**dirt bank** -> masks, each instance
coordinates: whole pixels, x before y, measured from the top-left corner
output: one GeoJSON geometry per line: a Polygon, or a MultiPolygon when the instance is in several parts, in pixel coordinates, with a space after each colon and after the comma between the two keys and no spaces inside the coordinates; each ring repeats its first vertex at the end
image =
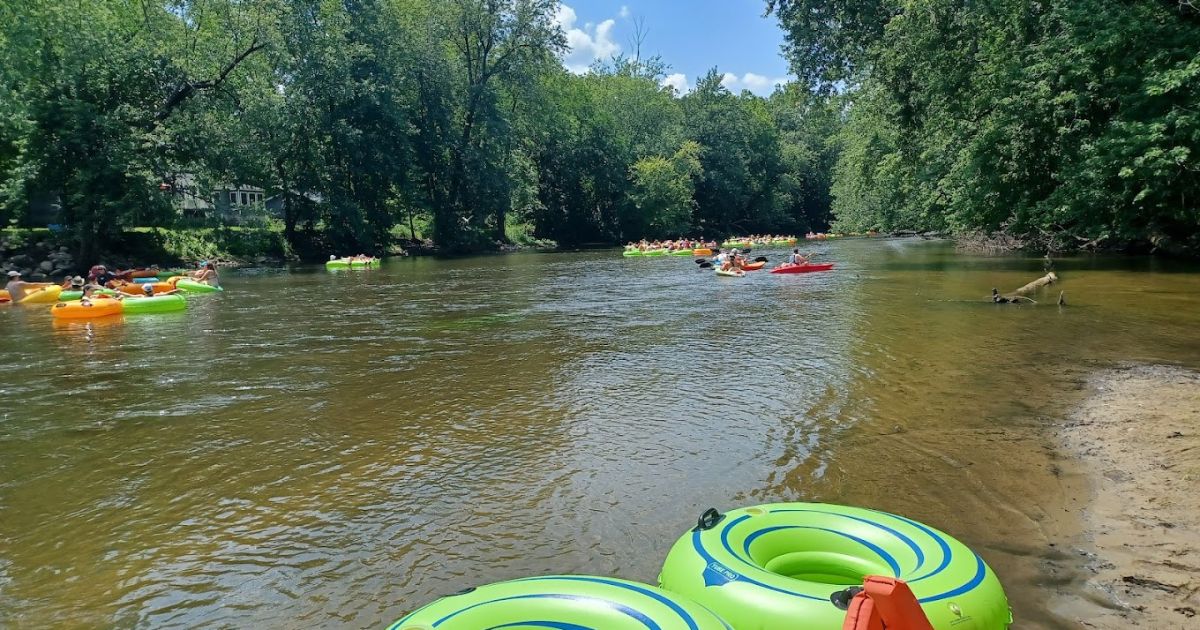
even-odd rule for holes
{"type": "Polygon", "coordinates": [[[1061,433],[1068,450],[1079,457],[1090,474],[1094,495],[1085,514],[1085,537],[1095,555],[1089,565],[1089,586],[1096,589],[1105,606],[1072,615],[1085,628],[1167,628],[1200,627],[1200,479],[1200,373],[1169,367],[1118,368],[1095,376],[1089,384],[1091,394],[1061,433]]]}

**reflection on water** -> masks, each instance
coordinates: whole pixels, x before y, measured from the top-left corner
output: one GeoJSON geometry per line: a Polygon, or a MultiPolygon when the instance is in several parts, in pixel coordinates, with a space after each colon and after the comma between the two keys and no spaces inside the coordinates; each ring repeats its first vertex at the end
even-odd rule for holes
{"type": "Polygon", "coordinates": [[[1200,275],[1162,260],[1075,259],[1056,261],[1063,280],[1039,306],[994,306],[979,300],[994,286],[1009,290],[1041,275],[1041,258],[961,257],[945,244],[908,240],[863,240],[816,244],[839,267],[833,273],[717,279],[685,259],[622,259],[613,252],[388,262],[382,270],[331,274],[319,269],[233,275],[222,295],[195,297],[185,313],[56,326],[42,309],[0,309],[0,392],[8,405],[0,417],[0,625],[355,627],[377,626],[430,599],[472,585],[530,574],[584,572],[653,581],[666,550],[704,507],[796,499],[844,502],[904,513],[954,533],[979,551],[1004,579],[1023,627],[1061,627],[1052,599],[1080,595],[1079,558],[1047,543],[1072,527],[1083,496],[1067,462],[1058,461],[1048,431],[1076,399],[1080,376],[1120,360],[1196,363],[1200,355],[1200,275]],[[1067,290],[1069,308],[1050,306],[1059,289],[1067,290]]]}

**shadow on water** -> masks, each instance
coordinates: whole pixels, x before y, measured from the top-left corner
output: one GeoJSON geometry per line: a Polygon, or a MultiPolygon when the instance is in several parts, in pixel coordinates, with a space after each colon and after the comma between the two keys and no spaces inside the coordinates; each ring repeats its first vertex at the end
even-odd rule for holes
{"type": "Polygon", "coordinates": [[[430,599],[473,585],[531,574],[585,571],[653,582],[666,551],[704,508],[793,499],[851,503],[901,513],[951,532],[978,550],[1005,582],[1021,627],[1066,627],[1053,601],[1086,596],[1079,554],[1050,544],[1072,533],[1086,495],[1073,463],[1060,458],[1052,432],[1082,394],[1080,382],[1093,370],[1129,360],[1194,365],[1200,356],[1200,275],[1158,272],[1158,262],[1088,258],[1055,261],[1062,279],[1031,308],[976,302],[994,286],[1015,288],[1041,274],[1041,258],[970,257],[944,243],[877,239],[822,243],[810,248],[839,266],[831,273],[718,279],[686,258],[624,259],[613,251],[388,261],[382,269],[334,274],[318,268],[232,274],[224,294],[196,298],[176,318],[129,317],[106,324],[55,326],[42,310],[0,309],[0,394],[11,403],[0,418],[0,625],[156,626],[357,627],[379,625],[430,599]],[[1050,305],[1060,289],[1068,293],[1068,308],[1050,305]]]}

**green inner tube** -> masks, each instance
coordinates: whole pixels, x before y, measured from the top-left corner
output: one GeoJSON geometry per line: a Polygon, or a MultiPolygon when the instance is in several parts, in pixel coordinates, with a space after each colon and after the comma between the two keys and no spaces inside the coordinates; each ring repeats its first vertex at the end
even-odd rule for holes
{"type": "Polygon", "coordinates": [[[778,503],[734,510],[717,519],[709,511],[700,525],[677,541],[669,553],[659,578],[662,588],[696,600],[738,628],[789,629],[800,626],[814,630],[839,630],[846,614],[831,603],[830,595],[851,586],[860,586],[868,574],[902,579],[908,584],[935,630],[1004,630],[1013,620],[999,579],[978,555],[950,536],[907,518],[865,509],[813,503],[778,503]]]}
{"type": "Polygon", "coordinates": [[[378,268],[380,263],[378,259],[368,261],[357,261],[333,260],[326,262],[326,267],[330,269],[344,269],[353,268],[357,269],[374,268],[378,268]]]}
{"type": "MultiPolygon", "coordinates": [[[[61,292],[59,296],[59,301],[65,302],[78,300],[82,298],[83,292],[71,290],[61,292]]],[[[98,295],[109,295],[114,296],[119,294],[117,291],[109,289],[105,289],[97,289],[94,293],[98,295]]]]}
{"type": "Polygon", "coordinates": [[[186,301],[182,295],[175,294],[147,297],[129,297],[123,300],[124,304],[123,310],[125,314],[160,313],[166,312],[179,311],[186,309],[186,301]]]}
{"type": "Polygon", "coordinates": [[[649,250],[645,251],[643,255],[648,256],[663,256],[668,253],[668,249],[657,249],[653,250],[649,250]]]}
{"type": "Polygon", "coordinates": [[[388,630],[477,630],[485,628],[509,628],[565,630],[645,630],[650,627],[665,630],[733,630],[728,624],[698,604],[651,586],[613,578],[563,575],[521,579],[484,586],[440,599],[394,622],[388,630]]]}
{"type": "Polygon", "coordinates": [[[185,292],[200,293],[207,293],[224,291],[220,286],[216,287],[189,279],[181,279],[176,282],[176,288],[185,292]]]}

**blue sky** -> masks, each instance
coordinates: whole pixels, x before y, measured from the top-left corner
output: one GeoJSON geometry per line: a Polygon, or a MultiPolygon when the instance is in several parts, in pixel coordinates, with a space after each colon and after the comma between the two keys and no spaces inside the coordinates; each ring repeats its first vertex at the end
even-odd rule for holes
{"type": "Polygon", "coordinates": [[[761,0],[564,0],[557,17],[572,49],[563,58],[564,66],[575,72],[583,72],[596,59],[606,59],[617,53],[629,53],[636,20],[642,19],[646,33],[642,56],[657,54],[671,67],[666,82],[682,92],[694,86],[696,78],[715,66],[725,75],[725,86],[736,92],[744,88],[765,96],[771,92],[775,83],[787,80],[788,70],[780,50],[783,34],[775,19],[761,17],[766,3],[761,0]]]}

